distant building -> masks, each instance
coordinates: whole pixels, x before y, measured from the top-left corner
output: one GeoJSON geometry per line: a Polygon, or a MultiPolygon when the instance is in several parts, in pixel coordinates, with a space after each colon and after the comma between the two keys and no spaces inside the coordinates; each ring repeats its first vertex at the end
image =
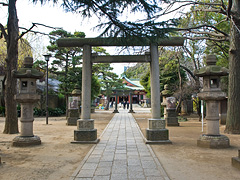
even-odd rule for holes
{"type": "MultiPolygon", "coordinates": [[[[132,90],[132,102],[138,104],[143,101],[147,99],[146,94],[147,94],[144,88],[140,83],[140,80],[138,79],[129,79],[125,77],[123,77],[123,83],[126,84],[125,87],[126,89],[131,90],[132,90]]],[[[128,102],[130,99],[130,95],[128,94],[124,96],[119,96],[119,101],[124,100],[125,97],[128,102]]]]}
{"type": "MultiPolygon", "coordinates": [[[[130,102],[130,97],[129,90],[131,90],[132,94],[132,103],[137,104],[143,103],[145,101],[146,103],[146,99],[148,102],[148,97],[147,99],[146,95],[147,94],[144,88],[140,83],[140,80],[138,79],[129,79],[125,77],[123,77],[123,83],[125,84],[124,89],[122,89],[118,90],[118,94],[120,94],[118,97],[117,102],[118,104],[125,101],[130,102]]],[[[107,103],[106,97],[104,95],[100,95],[102,96],[99,96],[99,103],[102,104],[106,105],[107,103]]],[[[110,102],[115,102],[115,97],[114,92],[110,98],[110,102]]]]}

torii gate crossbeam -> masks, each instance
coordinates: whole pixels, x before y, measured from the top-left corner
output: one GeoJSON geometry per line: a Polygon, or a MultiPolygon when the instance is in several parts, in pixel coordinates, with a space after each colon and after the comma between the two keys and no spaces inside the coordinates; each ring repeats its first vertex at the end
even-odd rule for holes
{"type": "MultiPolygon", "coordinates": [[[[160,94],[159,71],[159,67],[158,46],[182,46],[184,42],[184,38],[178,37],[173,37],[171,38],[155,38],[153,42],[148,39],[143,39],[140,42],[139,38],[77,38],[73,38],[59,39],[57,43],[59,47],[83,47],[82,80],[82,109],[81,118],[77,122],[77,130],[74,131],[74,143],[96,143],[100,140],[97,137],[97,131],[94,127],[94,121],[91,117],[90,108],[91,110],[91,70],[93,62],[121,62],[120,57],[104,56],[105,60],[101,59],[101,57],[91,55],[91,46],[150,46],[150,59],[141,56],[139,61],[144,61],[150,62],[151,90],[151,102],[152,118],[148,120],[149,124],[149,128],[146,129],[147,139],[146,143],[172,143],[169,139],[169,134],[168,129],[165,128],[165,120],[161,119],[160,108],[160,94]]],[[[136,57],[127,57],[127,62],[137,62],[136,57]]]]}

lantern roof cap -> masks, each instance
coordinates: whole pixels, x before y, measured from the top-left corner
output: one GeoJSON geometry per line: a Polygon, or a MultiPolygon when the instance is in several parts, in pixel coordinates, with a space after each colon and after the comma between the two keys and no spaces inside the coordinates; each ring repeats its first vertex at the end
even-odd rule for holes
{"type": "Polygon", "coordinates": [[[81,95],[81,90],[79,85],[77,84],[76,84],[72,92],[73,93],[71,94],[76,96],[81,95]]]}
{"type": "Polygon", "coordinates": [[[161,93],[162,96],[169,96],[173,95],[173,93],[170,89],[169,91],[169,86],[170,85],[166,84],[164,85],[164,89],[161,93]]]}
{"type": "Polygon", "coordinates": [[[217,59],[215,55],[208,55],[206,61],[207,65],[203,67],[198,70],[196,70],[195,69],[194,74],[199,77],[208,76],[224,76],[228,75],[228,69],[224,67],[218,66],[216,65],[217,59]]]}
{"type": "Polygon", "coordinates": [[[25,57],[24,60],[23,64],[23,68],[20,68],[17,72],[15,69],[13,72],[13,76],[17,78],[33,78],[38,79],[42,78],[44,74],[36,69],[32,68],[33,64],[33,58],[31,57],[25,57]]]}

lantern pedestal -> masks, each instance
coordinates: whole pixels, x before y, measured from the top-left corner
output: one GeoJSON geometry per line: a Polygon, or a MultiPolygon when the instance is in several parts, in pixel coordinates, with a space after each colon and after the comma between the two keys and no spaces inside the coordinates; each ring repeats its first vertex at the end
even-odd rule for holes
{"type": "Polygon", "coordinates": [[[24,137],[26,136],[16,136],[12,141],[12,145],[16,147],[23,147],[36,145],[40,145],[41,144],[41,140],[40,137],[36,136],[28,137],[30,136],[24,137]]]}
{"type": "Polygon", "coordinates": [[[232,157],[232,166],[239,169],[240,171],[240,148],[238,151],[238,156],[236,157],[232,157]]]}
{"type": "Polygon", "coordinates": [[[176,109],[166,109],[166,118],[165,119],[167,123],[167,126],[179,126],[178,120],[177,116],[176,109]]]}
{"type": "Polygon", "coordinates": [[[67,123],[65,123],[69,126],[76,126],[77,125],[77,121],[79,118],[79,110],[77,109],[70,109],[68,110],[67,123]]]}
{"type": "Polygon", "coordinates": [[[225,68],[216,65],[217,60],[215,55],[208,55],[206,60],[207,66],[195,71],[195,75],[199,77],[203,77],[203,87],[202,92],[198,93],[198,97],[206,102],[206,115],[207,129],[207,133],[200,136],[200,137],[197,141],[197,146],[201,147],[210,148],[214,148],[218,149],[222,148],[226,148],[230,147],[229,139],[226,135],[221,135],[219,129],[219,104],[221,100],[225,99],[226,95],[225,93],[221,91],[220,84],[220,77],[228,75],[228,70],[225,68]]]}
{"type": "Polygon", "coordinates": [[[72,92],[72,97],[69,97],[68,100],[68,104],[67,117],[67,121],[66,125],[72,126],[76,126],[77,124],[77,120],[79,119],[81,111],[80,106],[81,102],[80,104],[80,98],[81,92],[80,88],[78,84],[76,84],[72,92]]]}
{"type": "Polygon", "coordinates": [[[228,137],[224,135],[208,135],[204,134],[200,136],[200,137],[197,141],[197,146],[207,148],[217,149],[226,148],[230,147],[230,142],[228,137]]]}
{"type": "Polygon", "coordinates": [[[24,60],[23,65],[24,67],[19,69],[18,71],[13,71],[13,76],[17,78],[19,78],[19,92],[16,94],[15,99],[17,102],[21,104],[21,120],[20,118],[21,126],[21,131],[20,136],[15,137],[12,142],[12,146],[23,147],[28,146],[37,145],[41,144],[41,140],[38,136],[34,136],[33,131],[33,120],[34,122],[33,113],[34,103],[36,103],[40,98],[40,97],[36,92],[36,79],[39,79],[43,77],[43,73],[38,71],[37,70],[32,68],[33,64],[33,58],[27,56],[24,60]]]}

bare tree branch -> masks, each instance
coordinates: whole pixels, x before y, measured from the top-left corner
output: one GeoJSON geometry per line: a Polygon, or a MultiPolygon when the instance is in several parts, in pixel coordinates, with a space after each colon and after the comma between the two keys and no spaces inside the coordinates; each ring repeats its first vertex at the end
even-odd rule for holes
{"type": "Polygon", "coordinates": [[[184,38],[191,40],[208,40],[222,42],[229,40],[230,39],[228,39],[223,38],[225,39],[221,38],[222,39],[218,38],[220,39],[208,37],[187,37],[187,36],[184,38]]]}
{"type": "Polygon", "coordinates": [[[211,28],[217,31],[218,32],[223,34],[224,36],[229,37],[229,34],[226,33],[220,30],[214,26],[205,24],[204,25],[196,26],[197,27],[183,28],[178,28],[175,30],[182,31],[190,31],[196,29],[205,28],[203,27],[211,28]]]}
{"type": "Polygon", "coordinates": [[[204,12],[209,12],[222,13],[227,14],[223,12],[222,9],[196,9],[194,11],[198,12],[196,11],[204,12]]]}
{"type": "Polygon", "coordinates": [[[2,33],[4,37],[7,41],[8,37],[8,36],[3,25],[0,23],[1,35],[2,33]]]}
{"type": "Polygon", "coordinates": [[[49,34],[44,33],[37,31],[33,31],[32,29],[38,25],[52,29],[57,30],[57,29],[61,29],[63,28],[55,27],[54,27],[38,23],[32,23],[32,26],[28,29],[23,27],[19,27],[19,29],[22,29],[26,31],[22,32],[22,33],[19,37],[18,39],[20,39],[26,34],[29,32],[32,32],[36,34],[40,34],[49,36],[49,34]]]}
{"type": "Polygon", "coordinates": [[[0,2],[1,5],[4,6],[8,6],[8,4],[3,2],[0,2]]]}
{"type": "Polygon", "coordinates": [[[227,14],[230,19],[232,5],[232,0],[229,0],[228,3],[227,14]]]}
{"type": "Polygon", "coordinates": [[[180,64],[179,64],[182,69],[183,69],[190,74],[190,75],[196,82],[198,80],[196,76],[193,74],[191,70],[184,66],[180,64]]]}
{"type": "Polygon", "coordinates": [[[199,34],[212,36],[222,38],[224,38],[227,37],[222,34],[218,34],[213,32],[201,31],[189,31],[194,34],[199,34]]]}
{"type": "MultiPolygon", "coordinates": [[[[207,3],[203,2],[189,1],[175,1],[171,3],[166,7],[164,12],[160,14],[153,17],[153,19],[157,19],[162,16],[167,15],[181,9],[181,8],[192,5],[202,5],[214,7],[218,6],[223,7],[224,7],[224,4],[220,3],[207,3]],[[171,9],[175,3],[186,3],[179,6],[178,7],[171,10],[171,9]]],[[[219,12],[222,13],[226,15],[226,12],[222,9],[218,10],[216,9],[217,11],[215,12],[219,12]]],[[[208,12],[211,12],[211,9],[209,9],[208,12]]],[[[216,10],[214,9],[213,9],[214,11],[216,10]]]]}

